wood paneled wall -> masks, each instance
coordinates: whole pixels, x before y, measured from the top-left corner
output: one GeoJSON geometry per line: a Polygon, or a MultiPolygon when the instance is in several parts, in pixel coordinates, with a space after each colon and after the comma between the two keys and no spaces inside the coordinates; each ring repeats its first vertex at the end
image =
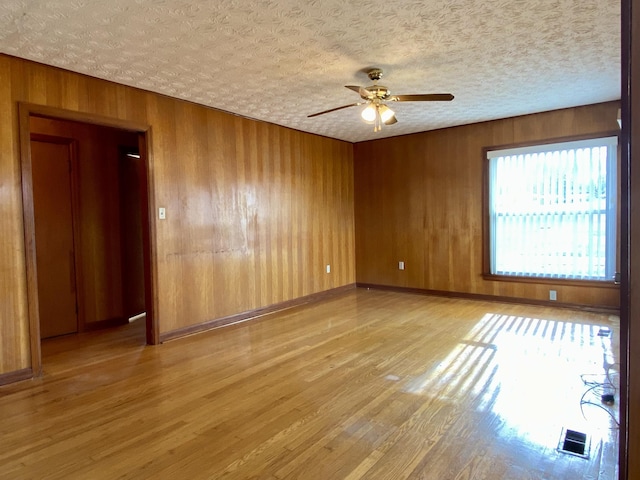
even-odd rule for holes
{"type": "Polygon", "coordinates": [[[556,289],[559,303],[619,307],[619,291],[616,287],[572,286],[521,282],[487,281],[482,276],[483,247],[482,243],[483,195],[483,147],[510,144],[617,130],[618,101],[603,104],[567,109],[367,142],[357,143],[354,148],[357,282],[362,283],[481,295],[489,295],[545,301],[549,299],[549,289],[556,289]],[[405,261],[405,271],[398,270],[398,261],[405,261]]]}
{"type": "Polygon", "coordinates": [[[0,375],[30,367],[18,117],[18,102],[26,102],[151,126],[148,135],[150,164],[151,210],[155,213],[158,207],[166,207],[167,219],[152,221],[155,251],[157,309],[155,316],[161,334],[237,313],[247,311],[353,283],[355,279],[353,194],[353,148],[350,144],[239,117],[181,101],[0,54],[0,268],[0,375]],[[325,265],[331,264],[331,274],[325,273],[325,265]]]}

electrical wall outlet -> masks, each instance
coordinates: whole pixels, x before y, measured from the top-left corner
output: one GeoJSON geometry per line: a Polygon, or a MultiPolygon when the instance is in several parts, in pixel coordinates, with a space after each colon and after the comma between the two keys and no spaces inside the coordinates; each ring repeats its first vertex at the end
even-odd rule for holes
{"type": "Polygon", "coordinates": [[[550,290],[549,293],[549,300],[554,301],[558,300],[557,299],[557,294],[556,290],[550,290]]]}
{"type": "Polygon", "coordinates": [[[398,269],[400,270],[404,270],[405,268],[405,262],[403,261],[399,261],[398,264],[398,269]]]}
{"type": "Polygon", "coordinates": [[[326,266],[326,273],[331,273],[331,267],[328,263],[326,266]]]}

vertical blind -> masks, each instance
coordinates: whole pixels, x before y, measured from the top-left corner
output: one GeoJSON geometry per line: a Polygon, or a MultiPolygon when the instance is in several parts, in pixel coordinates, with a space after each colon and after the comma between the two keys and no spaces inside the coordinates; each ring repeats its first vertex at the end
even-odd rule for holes
{"type": "Polygon", "coordinates": [[[487,155],[489,166],[490,265],[492,274],[500,275],[599,280],[613,279],[615,272],[616,246],[616,203],[617,195],[616,178],[617,137],[603,138],[489,151],[487,155]]]}

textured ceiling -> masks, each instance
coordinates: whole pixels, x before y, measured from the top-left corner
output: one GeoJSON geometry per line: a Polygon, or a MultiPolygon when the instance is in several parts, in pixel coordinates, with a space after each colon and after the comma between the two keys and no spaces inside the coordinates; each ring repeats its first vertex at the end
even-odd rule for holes
{"type": "Polygon", "coordinates": [[[4,0],[0,2],[0,52],[160,93],[288,127],[353,142],[554,109],[620,99],[620,0],[403,0],[389,1],[365,0],[4,0]],[[362,107],[354,107],[309,119],[306,115],[358,101],[360,97],[343,85],[371,85],[363,70],[376,66],[386,71],[381,83],[397,94],[450,92],[456,96],[452,102],[392,103],[399,122],[376,133],[358,117],[362,107]]]}

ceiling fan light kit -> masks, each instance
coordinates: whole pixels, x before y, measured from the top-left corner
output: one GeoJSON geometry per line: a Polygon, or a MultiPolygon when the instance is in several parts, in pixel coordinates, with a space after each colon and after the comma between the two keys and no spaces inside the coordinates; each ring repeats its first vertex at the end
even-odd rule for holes
{"type": "Polygon", "coordinates": [[[441,94],[422,94],[400,95],[391,95],[390,90],[385,86],[376,84],[382,77],[383,71],[377,67],[368,71],[368,77],[373,81],[373,85],[366,87],[346,85],[345,87],[358,93],[363,101],[334,108],[313,114],[308,115],[309,118],[348,108],[354,106],[366,105],[361,114],[362,119],[367,123],[374,125],[374,132],[381,131],[382,124],[391,125],[397,122],[395,112],[386,105],[385,101],[403,102],[404,101],[452,101],[454,97],[451,93],[441,94]]]}
{"type": "Polygon", "coordinates": [[[395,118],[395,112],[385,105],[378,102],[371,102],[362,110],[361,116],[366,123],[374,125],[374,132],[380,131],[382,127],[382,124],[390,125],[397,122],[395,118]]]}

